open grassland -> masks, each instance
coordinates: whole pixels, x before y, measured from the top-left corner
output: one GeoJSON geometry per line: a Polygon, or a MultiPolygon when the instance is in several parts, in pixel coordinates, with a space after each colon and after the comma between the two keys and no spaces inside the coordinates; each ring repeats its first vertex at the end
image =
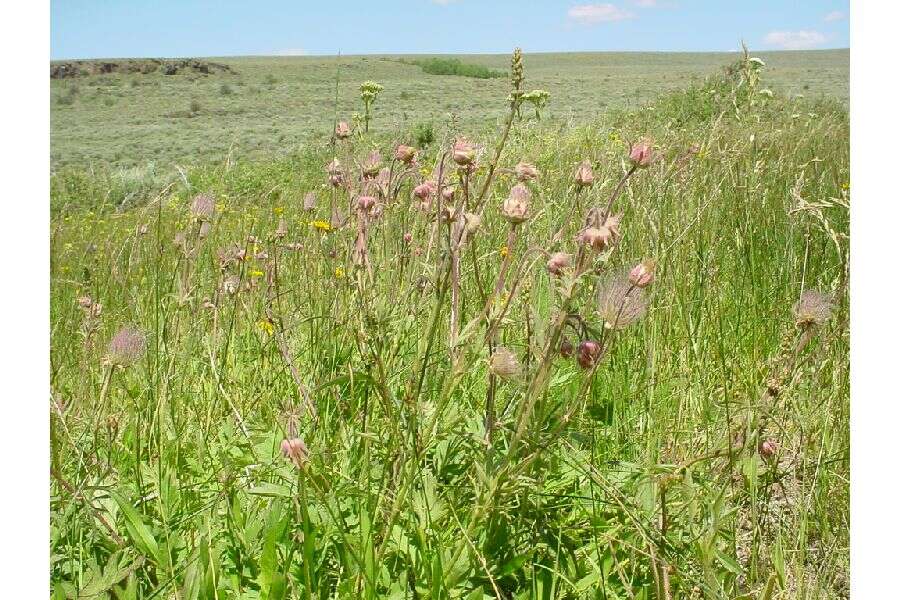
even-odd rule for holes
{"type": "MultiPolygon", "coordinates": [[[[618,110],[554,131],[509,109],[509,80],[478,80],[484,122],[502,125],[478,138],[471,170],[469,148],[443,133],[406,166],[385,140],[406,140],[388,100],[394,81],[365,69],[343,72],[348,93],[370,76],[384,83],[369,136],[357,130],[333,147],[323,143],[264,162],[236,160],[191,168],[133,207],[112,179],[54,178],[51,232],[51,577],[54,598],[371,598],[824,599],[849,597],[849,413],[848,305],[849,121],[843,103],[768,97],[766,71],[744,61],[732,74],[661,95],[645,108],[618,110]],[[656,259],[654,278],[628,272],[645,258],[656,259]],[[633,165],[630,144],[651,135],[653,149],[638,146],[633,165]]],[[[310,58],[323,99],[292,97],[289,113],[329,134],[329,62],[310,58]]],[[[556,78],[545,56],[526,57],[526,81],[556,78]]],[[[446,99],[477,120],[460,89],[446,99]]],[[[574,96],[553,99],[559,115],[574,96]]],[[[622,72],[639,79],[639,69],[624,63],[622,72]]]]}
{"type": "MultiPolygon", "coordinates": [[[[375,80],[386,87],[375,108],[375,131],[392,135],[430,126],[438,130],[448,122],[451,112],[459,126],[473,134],[495,126],[503,111],[501,100],[507,93],[506,78],[486,79],[426,73],[409,62],[423,57],[362,56],[358,57],[305,57],[214,59],[230,66],[236,73],[163,75],[161,71],[150,74],[111,74],[51,81],[51,160],[54,170],[67,166],[123,169],[122,177],[171,172],[175,163],[183,167],[234,158],[273,156],[328,139],[335,114],[335,76],[339,76],[338,114],[347,116],[360,109],[358,86],[364,80],[375,80]]],[[[527,87],[548,90],[551,99],[542,116],[552,125],[584,123],[615,107],[634,107],[666,91],[682,88],[735,60],[735,53],[573,53],[530,55],[527,87]]],[[[849,99],[849,50],[761,53],[769,68],[767,84],[780,95],[849,99]]],[[[506,72],[506,58],[500,55],[462,56],[463,63],[506,72]]]]}

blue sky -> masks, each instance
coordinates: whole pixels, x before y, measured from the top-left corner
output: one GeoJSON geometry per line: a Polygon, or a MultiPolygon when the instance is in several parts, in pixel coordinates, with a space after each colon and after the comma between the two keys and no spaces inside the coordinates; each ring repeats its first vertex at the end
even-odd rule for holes
{"type": "Polygon", "coordinates": [[[561,51],[733,51],[743,38],[753,50],[832,48],[849,47],[849,3],[845,0],[747,0],[742,2],[719,0],[619,0],[612,2],[563,1],[393,0],[332,0],[328,2],[272,0],[243,1],[223,0],[51,0],[51,58],[218,56],[285,54],[448,53],[482,53],[505,52],[518,45],[528,52],[561,51]]]}

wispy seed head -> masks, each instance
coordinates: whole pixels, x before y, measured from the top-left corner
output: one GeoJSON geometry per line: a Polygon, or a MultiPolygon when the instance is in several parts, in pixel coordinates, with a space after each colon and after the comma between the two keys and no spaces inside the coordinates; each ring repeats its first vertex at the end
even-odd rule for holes
{"type": "Polygon", "coordinates": [[[198,194],[193,199],[190,208],[191,215],[195,218],[206,221],[211,219],[215,213],[215,200],[211,195],[205,194],[198,194]]]}
{"type": "Polygon", "coordinates": [[[647,308],[648,302],[643,289],[632,284],[626,276],[619,276],[603,282],[598,289],[598,313],[603,320],[606,328],[611,329],[621,330],[637,321],[645,315],[647,308]]]}
{"type": "Polygon", "coordinates": [[[123,327],[114,335],[109,344],[108,351],[108,359],[111,364],[119,366],[128,366],[138,361],[142,356],[145,350],[146,342],[144,335],[138,330],[128,327],[123,327]]]}
{"type": "Polygon", "coordinates": [[[798,302],[794,305],[793,310],[798,326],[807,327],[820,325],[827,321],[831,316],[833,308],[833,303],[831,297],[827,294],[819,290],[811,289],[803,292],[798,302]]]}

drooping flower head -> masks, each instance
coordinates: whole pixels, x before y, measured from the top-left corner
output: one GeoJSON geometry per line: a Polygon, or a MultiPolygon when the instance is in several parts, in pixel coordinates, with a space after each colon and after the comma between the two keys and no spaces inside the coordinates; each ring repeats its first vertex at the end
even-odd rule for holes
{"type": "Polygon", "coordinates": [[[474,163],[476,156],[476,151],[474,146],[463,138],[459,138],[454,143],[452,151],[452,158],[455,163],[460,166],[468,166],[474,163]]]}
{"type": "Polygon", "coordinates": [[[123,327],[114,335],[109,344],[108,349],[108,359],[111,364],[117,366],[127,366],[135,363],[142,357],[145,350],[146,341],[144,335],[138,330],[128,327],[123,327]]]}
{"type": "Polygon", "coordinates": [[[520,183],[516,185],[510,190],[510,194],[504,201],[501,208],[501,214],[507,221],[513,224],[518,224],[524,222],[528,217],[529,204],[531,197],[531,193],[525,185],[520,183]]]}
{"type": "Polygon", "coordinates": [[[336,124],[335,129],[335,138],[343,140],[349,138],[351,134],[351,130],[349,124],[345,121],[341,121],[336,124]]]}
{"type": "Polygon", "coordinates": [[[309,450],[302,438],[296,437],[282,440],[281,451],[283,456],[292,461],[297,468],[302,469],[307,465],[309,457],[309,450]]]}
{"type": "Polygon", "coordinates": [[[539,175],[538,169],[532,164],[524,162],[519,162],[514,169],[517,180],[521,182],[536,179],[539,175]]]}
{"type": "Polygon", "coordinates": [[[596,251],[600,252],[609,247],[613,239],[613,234],[611,230],[603,225],[598,227],[588,227],[580,232],[576,239],[579,243],[596,251]]]}
{"type": "Polygon", "coordinates": [[[584,159],[580,164],[575,173],[575,181],[578,186],[582,188],[592,186],[594,182],[594,175],[590,160],[584,159]]]}
{"type": "Polygon", "coordinates": [[[394,158],[406,164],[414,162],[417,153],[416,148],[401,144],[395,148],[394,158]]]}
{"type": "Polygon", "coordinates": [[[427,180],[416,186],[413,191],[414,196],[421,201],[430,201],[435,192],[437,186],[433,180],[427,180]]]}
{"type": "Polygon", "coordinates": [[[336,157],[326,166],[326,170],[329,176],[329,181],[333,187],[338,187],[344,183],[344,173],[343,168],[340,162],[336,157]]]}
{"type": "Polygon", "coordinates": [[[593,340],[584,340],[579,343],[576,352],[576,358],[578,363],[581,368],[586,370],[594,367],[601,356],[601,347],[599,343],[593,340]]]}
{"type": "Polygon", "coordinates": [[[658,158],[653,148],[652,141],[647,138],[645,138],[635,144],[630,148],[629,158],[632,164],[640,168],[645,168],[654,162],[658,158]]]}
{"type": "Polygon", "coordinates": [[[552,254],[547,263],[547,271],[553,275],[557,276],[561,275],[564,271],[572,266],[572,257],[570,254],[562,252],[559,252],[552,254]]]}
{"type": "Polygon", "coordinates": [[[643,261],[632,268],[629,274],[629,281],[634,285],[640,288],[644,288],[648,286],[654,281],[655,275],[655,261],[649,259],[643,261]]]}

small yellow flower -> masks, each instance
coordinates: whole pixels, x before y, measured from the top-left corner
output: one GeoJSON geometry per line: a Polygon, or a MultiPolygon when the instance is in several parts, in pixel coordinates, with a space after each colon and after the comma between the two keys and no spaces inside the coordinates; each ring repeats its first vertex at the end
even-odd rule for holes
{"type": "Polygon", "coordinates": [[[621,140],[621,139],[618,133],[614,131],[613,131],[609,133],[608,138],[610,142],[617,142],[621,140]]]}
{"type": "Polygon", "coordinates": [[[284,208],[280,206],[273,208],[273,210],[274,214],[279,216],[283,214],[284,210],[284,208]]]}
{"type": "Polygon", "coordinates": [[[502,245],[499,251],[501,257],[505,258],[509,253],[509,249],[505,244],[503,247],[502,245]]]}
{"type": "Polygon", "coordinates": [[[216,206],[216,211],[220,213],[224,213],[226,208],[225,204],[222,202],[218,202],[220,203],[216,203],[215,208],[216,206]]]}
{"type": "Polygon", "coordinates": [[[329,222],[322,220],[316,220],[311,223],[317,229],[327,232],[331,230],[331,226],[329,222]]]}
{"type": "Polygon", "coordinates": [[[274,325],[270,320],[266,319],[260,319],[257,324],[261,330],[265,332],[269,336],[273,335],[274,331],[274,325]]]}
{"type": "Polygon", "coordinates": [[[334,271],[335,278],[340,279],[344,277],[345,273],[342,267],[336,267],[334,271]]]}
{"type": "Polygon", "coordinates": [[[849,189],[849,181],[846,181],[841,184],[841,189],[846,191],[847,190],[849,189]]]}
{"type": "Polygon", "coordinates": [[[252,270],[249,274],[253,277],[260,277],[264,275],[265,274],[263,271],[259,270],[252,270]]]}

